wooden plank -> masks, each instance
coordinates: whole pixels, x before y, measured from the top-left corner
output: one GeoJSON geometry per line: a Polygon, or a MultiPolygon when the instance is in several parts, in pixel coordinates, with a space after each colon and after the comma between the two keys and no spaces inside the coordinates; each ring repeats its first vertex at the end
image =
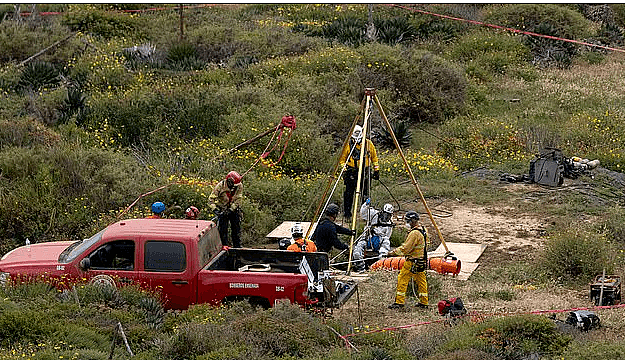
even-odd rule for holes
{"type": "MultiPolygon", "coordinates": [[[[447,242],[447,246],[452,253],[459,259],[463,262],[463,266],[465,262],[476,263],[479,258],[484,251],[487,246],[486,244],[455,243],[447,242]]],[[[429,257],[441,257],[445,254],[445,250],[441,243],[434,252],[428,254],[429,257]]]]}
{"type": "MultiPolygon", "coordinates": [[[[271,238],[290,238],[291,234],[290,230],[292,226],[297,222],[295,221],[285,221],[277,227],[268,234],[267,233],[266,237],[271,238]]],[[[310,227],[310,222],[300,222],[301,226],[302,224],[304,235],[308,230],[309,225],[310,227]]],[[[311,237],[317,224],[315,223],[310,233],[311,237]]]]}

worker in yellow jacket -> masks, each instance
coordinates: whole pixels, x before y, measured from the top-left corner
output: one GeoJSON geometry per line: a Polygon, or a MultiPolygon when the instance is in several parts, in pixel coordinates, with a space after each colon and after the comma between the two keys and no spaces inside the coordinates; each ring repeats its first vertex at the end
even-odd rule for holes
{"type": "MultiPolygon", "coordinates": [[[[352,215],[353,199],[357,185],[358,175],[358,168],[360,157],[363,130],[360,125],[356,125],[351,135],[349,147],[344,147],[339,160],[342,167],[347,165],[343,175],[345,188],[344,193],[344,216],[349,219],[352,215]]],[[[376,180],[379,179],[379,164],[376,149],[371,140],[366,139],[366,152],[364,156],[364,168],[361,185],[362,203],[369,197],[369,176],[370,166],[373,165],[373,173],[371,177],[376,180]]]]}
{"type": "Polygon", "coordinates": [[[425,272],[427,268],[427,255],[426,251],[427,231],[424,226],[419,226],[419,216],[417,212],[413,211],[408,211],[405,215],[406,226],[410,231],[404,243],[399,247],[388,253],[388,256],[405,256],[406,260],[399,273],[395,298],[395,302],[388,307],[391,309],[398,309],[404,307],[406,292],[410,279],[414,279],[418,288],[418,292],[419,302],[417,306],[423,308],[427,308],[429,303],[428,296],[427,280],[425,272]]]}

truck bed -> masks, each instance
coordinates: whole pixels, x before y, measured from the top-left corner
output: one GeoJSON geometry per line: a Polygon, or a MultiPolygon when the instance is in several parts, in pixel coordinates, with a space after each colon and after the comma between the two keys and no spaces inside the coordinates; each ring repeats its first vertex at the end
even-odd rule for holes
{"type": "Polygon", "coordinates": [[[329,270],[329,259],[327,253],[309,253],[280,250],[252,249],[238,248],[231,248],[220,253],[211,260],[204,269],[209,270],[234,271],[240,272],[245,271],[280,273],[289,273],[300,274],[299,266],[303,257],[305,257],[316,279],[320,271],[329,270]]]}

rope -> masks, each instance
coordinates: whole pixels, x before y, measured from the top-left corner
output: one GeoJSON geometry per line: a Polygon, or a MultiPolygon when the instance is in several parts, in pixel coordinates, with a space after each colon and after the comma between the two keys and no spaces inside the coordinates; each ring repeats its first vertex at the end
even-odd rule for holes
{"type": "Polygon", "coordinates": [[[434,16],[451,20],[466,22],[471,24],[483,26],[525,35],[545,38],[549,39],[562,41],[593,47],[609,50],[625,53],[625,49],[614,48],[612,47],[594,44],[586,42],[542,34],[506,27],[498,25],[490,24],[478,21],[444,15],[417,9],[395,4],[386,4],[386,6],[396,7],[399,8],[428,15],[434,16]]]}
{"type": "Polygon", "coordinates": [[[287,147],[289,141],[296,126],[296,121],[295,117],[291,115],[288,115],[283,117],[280,123],[276,127],[274,133],[272,137],[263,151],[263,152],[249,169],[240,176],[243,177],[253,169],[261,160],[266,158],[277,146],[280,142],[285,128],[289,129],[289,133],[288,137],[285,142],[282,152],[279,157],[277,161],[267,165],[268,167],[272,167],[276,165],[282,159],[287,147]],[[272,149],[268,151],[268,150],[276,136],[278,133],[278,138],[272,149]]]}

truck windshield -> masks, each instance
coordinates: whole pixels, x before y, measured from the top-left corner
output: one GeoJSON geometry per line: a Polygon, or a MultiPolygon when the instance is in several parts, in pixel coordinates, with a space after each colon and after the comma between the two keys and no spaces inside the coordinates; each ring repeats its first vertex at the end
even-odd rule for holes
{"type": "Polygon", "coordinates": [[[58,259],[59,263],[68,263],[72,261],[81,254],[92,245],[100,240],[105,229],[88,239],[77,241],[72,244],[61,253],[58,259]]]}

